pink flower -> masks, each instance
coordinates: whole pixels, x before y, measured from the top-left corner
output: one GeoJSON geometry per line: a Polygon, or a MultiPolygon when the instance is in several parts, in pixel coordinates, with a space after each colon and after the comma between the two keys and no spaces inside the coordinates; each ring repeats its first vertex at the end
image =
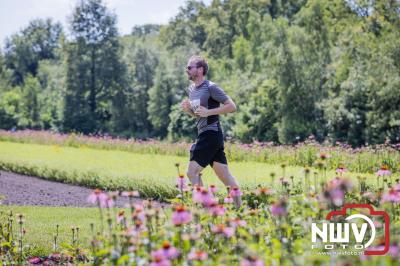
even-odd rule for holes
{"type": "Polygon", "coordinates": [[[243,194],[240,189],[239,187],[233,187],[230,191],[230,193],[229,193],[231,197],[239,197],[243,195],[243,194]]]}
{"type": "Polygon", "coordinates": [[[340,165],[336,170],[336,173],[342,174],[346,172],[347,172],[347,170],[344,166],[340,165]]]}
{"type": "Polygon", "coordinates": [[[57,263],[60,259],[61,261],[61,254],[59,253],[53,253],[49,256],[49,260],[50,259],[54,261],[57,261],[57,263]]]}
{"type": "Polygon", "coordinates": [[[188,255],[188,259],[191,260],[196,260],[203,261],[207,259],[208,258],[208,254],[206,252],[192,248],[189,254],[188,255]]]}
{"type": "Polygon", "coordinates": [[[378,176],[382,176],[391,175],[391,171],[390,171],[388,166],[384,164],[380,167],[380,171],[379,169],[376,173],[378,176]]]}
{"type": "Polygon", "coordinates": [[[151,261],[150,266],[170,266],[171,264],[172,263],[161,254],[155,253],[153,254],[152,252],[152,263],[151,261]]]}
{"type": "Polygon", "coordinates": [[[248,223],[244,220],[239,219],[241,218],[235,218],[230,221],[231,226],[235,228],[238,227],[245,227],[247,224],[248,223]]]}
{"type": "Polygon", "coordinates": [[[93,193],[89,195],[88,199],[87,199],[89,203],[96,204],[96,203],[101,207],[99,208],[113,207],[114,205],[114,201],[105,193],[98,189],[96,189],[93,193]]]}
{"type": "Polygon", "coordinates": [[[220,204],[215,204],[208,210],[210,210],[210,214],[215,217],[216,216],[221,216],[225,214],[226,210],[224,206],[220,204]]]}
{"type": "Polygon", "coordinates": [[[399,252],[399,247],[396,245],[391,245],[389,249],[389,253],[392,258],[399,258],[400,250],[399,252]]]}
{"type": "Polygon", "coordinates": [[[262,266],[264,265],[263,261],[256,257],[250,256],[247,257],[240,262],[240,266],[262,266]]]}
{"type": "Polygon", "coordinates": [[[179,190],[183,190],[187,188],[185,179],[183,175],[179,175],[179,176],[176,180],[176,185],[179,190]]]}
{"type": "Polygon", "coordinates": [[[152,256],[155,257],[164,257],[168,259],[174,259],[178,257],[180,253],[179,252],[175,247],[171,246],[169,242],[168,241],[164,241],[162,245],[162,248],[156,251],[152,252],[152,256]]]}
{"type": "Polygon", "coordinates": [[[28,261],[30,264],[35,264],[33,265],[37,264],[40,264],[42,262],[41,258],[40,258],[36,256],[29,258],[28,261]]]}
{"type": "Polygon", "coordinates": [[[383,194],[382,198],[381,203],[389,202],[396,203],[400,203],[400,193],[394,189],[393,188],[387,193],[383,194]]]}
{"type": "Polygon", "coordinates": [[[123,210],[119,211],[118,213],[116,221],[117,219],[117,223],[122,223],[120,222],[124,221],[125,217],[125,211],[123,210]]]}
{"type": "Polygon", "coordinates": [[[215,193],[216,193],[218,189],[217,188],[215,185],[211,184],[209,187],[209,191],[214,194],[215,193]]]}
{"type": "Polygon", "coordinates": [[[330,198],[330,199],[335,206],[341,206],[343,205],[344,197],[344,193],[342,189],[337,188],[335,189],[334,189],[329,192],[330,198]]]}
{"type": "Polygon", "coordinates": [[[136,203],[134,204],[133,205],[133,206],[135,210],[135,211],[140,212],[144,210],[144,207],[142,203],[136,203]]]}
{"type": "Polygon", "coordinates": [[[176,207],[174,212],[172,215],[172,221],[175,226],[180,226],[180,225],[189,223],[192,219],[192,215],[188,210],[187,212],[186,208],[182,205],[176,207]]]}
{"type": "Polygon", "coordinates": [[[135,220],[139,220],[143,222],[147,221],[146,220],[146,214],[142,205],[138,204],[135,204],[135,206],[136,206],[134,211],[132,215],[132,218],[135,220]]]}
{"type": "Polygon", "coordinates": [[[195,185],[192,191],[192,198],[194,202],[199,203],[200,203],[201,193],[201,192],[203,188],[199,186],[195,185]]]}
{"type": "Polygon", "coordinates": [[[233,203],[233,199],[229,194],[228,196],[224,198],[224,203],[227,204],[232,204],[233,203]]]}
{"type": "Polygon", "coordinates": [[[272,215],[277,216],[286,216],[287,214],[287,204],[285,200],[280,200],[280,201],[272,205],[270,209],[272,215]]]}
{"type": "Polygon", "coordinates": [[[217,234],[221,234],[228,238],[232,237],[233,236],[235,232],[235,228],[231,227],[228,227],[224,224],[217,224],[219,225],[214,225],[211,227],[211,231],[217,234]]]}
{"type": "Polygon", "coordinates": [[[199,193],[198,189],[195,189],[194,193],[193,191],[193,200],[194,202],[203,204],[203,206],[208,207],[212,205],[213,204],[217,203],[217,202],[212,193],[209,193],[207,189],[201,188],[199,193]]]}

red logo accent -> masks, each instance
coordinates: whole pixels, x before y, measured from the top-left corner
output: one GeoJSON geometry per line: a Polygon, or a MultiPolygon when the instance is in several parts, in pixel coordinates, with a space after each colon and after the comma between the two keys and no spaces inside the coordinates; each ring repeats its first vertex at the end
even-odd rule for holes
{"type": "Polygon", "coordinates": [[[364,251],[364,255],[382,255],[386,254],[389,250],[390,246],[390,231],[389,233],[390,219],[388,213],[384,211],[377,211],[369,204],[356,204],[351,203],[349,204],[344,204],[342,210],[336,211],[332,211],[326,215],[326,220],[330,220],[334,216],[346,216],[346,210],[349,209],[356,209],[365,208],[369,209],[369,215],[374,216],[380,216],[384,218],[385,224],[385,245],[383,250],[368,250],[364,251]]]}

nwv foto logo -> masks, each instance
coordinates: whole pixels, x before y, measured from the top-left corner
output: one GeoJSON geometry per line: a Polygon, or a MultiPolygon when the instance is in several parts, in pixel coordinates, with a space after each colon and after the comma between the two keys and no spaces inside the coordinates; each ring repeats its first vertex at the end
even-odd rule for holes
{"type": "MultiPolygon", "coordinates": [[[[345,218],[343,223],[323,222],[321,227],[317,223],[312,223],[312,230],[311,239],[312,243],[317,243],[319,239],[324,244],[324,248],[330,250],[337,248],[346,249],[354,247],[357,250],[363,250],[365,255],[383,255],[387,253],[389,249],[390,240],[389,233],[389,215],[383,211],[375,211],[371,205],[367,204],[345,204],[341,211],[332,211],[327,215],[326,220],[330,220],[335,216],[341,216],[346,217],[346,209],[356,209],[365,208],[369,209],[369,215],[359,214],[354,214],[345,218]],[[374,241],[376,237],[376,228],[371,218],[372,216],[382,217],[384,221],[384,233],[385,245],[383,250],[369,250],[367,249],[374,241]],[[350,244],[350,233],[351,231],[356,243],[352,246],[350,244]],[[360,225],[352,221],[359,219],[365,221],[360,225]],[[367,235],[368,239],[365,239],[367,235]]],[[[311,247],[313,249],[319,246],[313,244],[311,247]]]]}

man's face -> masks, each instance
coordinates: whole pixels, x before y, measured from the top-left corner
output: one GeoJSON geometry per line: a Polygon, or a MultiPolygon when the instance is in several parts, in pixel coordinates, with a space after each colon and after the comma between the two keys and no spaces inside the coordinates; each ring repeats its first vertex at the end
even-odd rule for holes
{"type": "Polygon", "coordinates": [[[202,69],[198,68],[197,66],[197,62],[195,61],[189,61],[186,68],[186,71],[188,75],[189,80],[195,81],[201,74],[202,69]]]}

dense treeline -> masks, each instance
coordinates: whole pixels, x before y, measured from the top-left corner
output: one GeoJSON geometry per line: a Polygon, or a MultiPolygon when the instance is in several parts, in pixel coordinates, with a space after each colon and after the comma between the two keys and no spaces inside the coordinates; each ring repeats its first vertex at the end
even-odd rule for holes
{"type": "Polygon", "coordinates": [[[185,71],[187,57],[198,52],[209,60],[210,68],[209,78],[226,90],[238,105],[238,111],[225,117],[222,121],[226,135],[243,142],[270,141],[282,143],[295,143],[313,134],[319,141],[341,141],[356,146],[367,143],[400,142],[400,1],[394,0],[215,0],[208,7],[199,1],[187,1],[178,14],[166,25],[146,25],[133,27],[131,35],[119,36],[116,25],[117,18],[101,0],[84,0],[78,2],[70,19],[70,32],[66,33],[60,24],[49,19],[35,19],[25,28],[8,38],[0,55],[0,129],[48,129],[65,132],[77,132],[142,138],[151,137],[177,139],[193,137],[196,133],[191,119],[180,111],[179,104],[186,95],[186,89],[189,83],[185,71]]]}

